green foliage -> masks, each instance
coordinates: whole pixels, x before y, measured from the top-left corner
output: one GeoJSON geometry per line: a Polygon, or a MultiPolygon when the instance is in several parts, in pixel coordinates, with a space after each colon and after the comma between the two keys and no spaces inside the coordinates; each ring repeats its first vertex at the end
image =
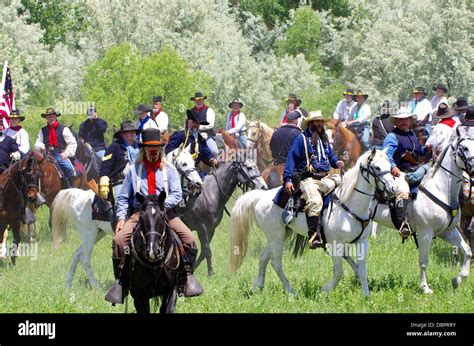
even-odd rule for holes
{"type": "MultiPolygon", "coordinates": [[[[40,0],[21,0],[21,5],[16,9],[19,16],[26,15],[26,24],[39,24],[44,33],[40,42],[52,48],[59,43],[67,43],[71,37],[71,34],[79,32],[84,30],[88,24],[86,15],[87,11],[84,2],[57,0],[42,1],[40,0]]],[[[73,40],[72,45],[79,49],[78,40],[73,40]]]]}
{"type": "Polygon", "coordinates": [[[277,53],[281,56],[287,54],[294,56],[298,54],[304,54],[305,58],[312,66],[312,71],[319,71],[319,58],[320,24],[318,13],[313,10],[308,6],[297,8],[293,16],[292,22],[283,39],[277,41],[276,46],[277,53]]]}
{"type": "Polygon", "coordinates": [[[301,95],[303,102],[302,106],[308,111],[317,110],[321,110],[324,117],[328,119],[331,118],[337,104],[340,100],[342,98],[342,94],[346,87],[342,84],[338,83],[335,83],[328,86],[322,90],[318,93],[311,89],[304,92],[301,95]]]}
{"type": "Polygon", "coordinates": [[[98,60],[87,69],[84,85],[84,90],[87,102],[94,102],[103,117],[117,125],[126,118],[134,119],[133,109],[142,103],[150,104],[153,95],[162,95],[164,108],[170,117],[170,125],[180,126],[183,122],[185,110],[190,107],[189,97],[193,94],[196,86],[209,88],[209,79],[204,73],[193,73],[189,71],[186,61],[173,49],[165,48],[161,52],[146,56],[142,56],[138,50],[125,43],[121,45],[110,48],[102,59],[98,60]]]}

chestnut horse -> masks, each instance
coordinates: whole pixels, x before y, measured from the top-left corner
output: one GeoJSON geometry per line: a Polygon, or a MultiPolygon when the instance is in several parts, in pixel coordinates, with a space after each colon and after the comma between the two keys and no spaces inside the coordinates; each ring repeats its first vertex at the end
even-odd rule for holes
{"type": "Polygon", "coordinates": [[[253,122],[249,122],[248,130],[249,150],[257,150],[257,166],[262,173],[268,165],[273,162],[273,159],[270,147],[270,141],[273,134],[274,130],[264,123],[260,121],[253,122]]]}
{"type": "Polygon", "coordinates": [[[231,150],[236,150],[240,149],[239,143],[238,142],[235,137],[234,137],[227,132],[226,130],[220,128],[216,130],[217,133],[222,135],[222,138],[226,146],[231,150]]]}
{"type": "Polygon", "coordinates": [[[326,122],[327,129],[332,130],[333,150],[337,157],[344,162],[344,166],[346,170],[353,167],[357,161],[359,157],[363,154],[362,147],[357,137],[353,132],[346,128],[342,126],[340,120],[335,119],[331,119],[326,122]]]}
{"type": "MultiPolygon", "coordinates": [[[[474,233],[473,229],[474,225],[474,192],[471,183],[464,183],[462,188],[462,192],[460,195],[461,217],[460,222],[460,229],[466,241],[470,246],[472,251],[474,252],[474,233]]],[[[466,175],[463,176],[466,177],[466,175]]]]}

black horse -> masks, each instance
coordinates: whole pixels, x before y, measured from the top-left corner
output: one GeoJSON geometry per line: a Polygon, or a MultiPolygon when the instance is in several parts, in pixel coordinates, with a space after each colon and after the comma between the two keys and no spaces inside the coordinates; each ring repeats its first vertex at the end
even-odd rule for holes
{"type": "Polygon", "coordinates": [[[205,258],[207,261],[208,271],[208,275],[213,275],[212,258],[210,243],[214,235],[215,230],[222,220],[225,206],[231,197],[235,189],[239,183],[244,186],[248,185],[252,188],[263,189],[267,189],[267,185],[261,176],[257,166],[253,161],[248,159],[243,161],[237,158],[237,160],[229,161],[210,174],[207,175],[204,180],[204,187],[201,192],[197,197],[190,197],[187,208],[181,218],[184,223],[192,230],[196,230],[200,239],[202,250],[196,263],[196,269],[205,258]]]}
{"type": "Polygon", "coordinates": [[[130,292],[134,300],[135,309],[138,314],[150,314],[150,309],[149,299],[162,295],[162,303],[160,313],[174,313],[177,298],[178,276],[178,269],[180,262],[180,255],[177,237],[168,225],[164,203],[167,194],[163,191],[159,196],[151,195],[144,197],[137,193],[137,199],[140,204],[140,216],[139,223],[131,238],[131,260],[128,269],[130,292]]]}

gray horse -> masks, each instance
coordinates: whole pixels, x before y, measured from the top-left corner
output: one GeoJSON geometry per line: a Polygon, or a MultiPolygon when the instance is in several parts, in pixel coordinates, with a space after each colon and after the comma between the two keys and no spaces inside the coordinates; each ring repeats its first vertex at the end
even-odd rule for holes
{"type": "Polygon", "coordinates": [[[196,264],[196,268],[205,259],[207,259],[208,271],[209,276],[214,274],[211,260],[212,256],[210,244],[216,229],[222,219],[225,206],[232,195],[234,190],[239,183],[258,189],[267,189],[267,185],[261,176],[255,162],[248,160],[242,161],[228,161],[216,170],[205,177],[202,192],[196,198],[190,197],[186,211],[181,217],[182,221],[192,230],[197,230],[201,245],[201,252],[196,264]]]}

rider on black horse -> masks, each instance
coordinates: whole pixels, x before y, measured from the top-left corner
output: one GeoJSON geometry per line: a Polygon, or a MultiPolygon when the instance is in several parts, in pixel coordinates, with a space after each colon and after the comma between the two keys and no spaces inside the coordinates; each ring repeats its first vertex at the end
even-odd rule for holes
{"type": "Polygon", "coordinates": [[[128,293],[127,270],[130,253],[129,243],[133,232],[139,222],[139,206],[136,196],[137,192],[143,196],[151,194],[158,194],[162,191],[169,191],[164,203],[167,210],[168,225],[176,232],[183,244],[184,254],[180,274],[184,295],[188,297],[202,294],[203,290],[201,286],[192,275],[198,251],[193,233],[180,219],[173,210],[181,200],[182,196],[178,172],[174,166],[166,164],[162,151],[163,144],[160,139],[160,131],[156,129],[146,129],[141,133],[142,141],[138,158],[136,163],[126,174],[121,191],[117,199],[117,215],[118,221],[115,228],[115,243],[113,255],[114,272],[117,280],[104,299],[112,303],[123,303],[123,299],[128,293]],[[166,183],[168,188],[164,188],[166,183]]]}

